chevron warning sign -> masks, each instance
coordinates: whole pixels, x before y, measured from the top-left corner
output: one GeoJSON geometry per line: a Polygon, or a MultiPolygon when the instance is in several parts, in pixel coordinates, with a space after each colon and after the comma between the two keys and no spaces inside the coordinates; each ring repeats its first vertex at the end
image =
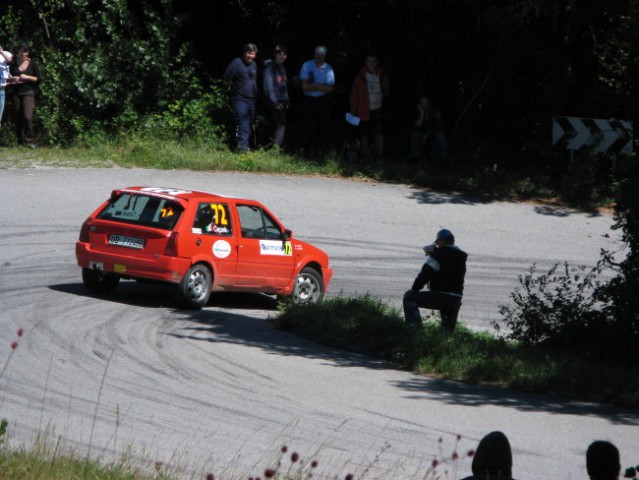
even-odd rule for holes
{"type": "Polygon", "coordinates": [[[633,150],[634,132],[633,122],[613,119],[609,120],[573,117],[555,116],[553,120],[552,142],[554,146],[571,150],[589,149],[596,153],[610,153],[631,154],[633,150]]]}

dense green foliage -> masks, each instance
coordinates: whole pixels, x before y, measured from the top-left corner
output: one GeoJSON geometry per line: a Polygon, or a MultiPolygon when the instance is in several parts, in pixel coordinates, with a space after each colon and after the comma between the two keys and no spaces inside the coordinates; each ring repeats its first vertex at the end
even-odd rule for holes
{"type": "Polygon", "coordinates": [[[187,44],[178,35],[182,19],[175,14],[172,0],[136,4],[126,1],[56,0],[48,1],[28,0],[16,8],[8,1],[0,7],[0,20],[5,30],[2,40],[4,47],[16,51],[20,43],[25,42],[30,45],[42,71],[37,112],[41,143],[60,145],[107,136],[112,137],[138,132],[177,138],[187,135],[219,137],[220,130],[214,120],[215,113],[224,110],[226,99],[217,83],[205,89],[203,84],[194,79],[195,61],[187,55],[187,44]]]}
{"type": "Polygon", "coordinates": [[[632,357],[632,353],[639,341],[639,187],[639,166],[633,165],[623,177],[619,186],[617,202],[615,208],[615,216],[616,222],[613,228],[621,230],[625,249],[623,253],[606,251],[602,252],[603,263],[611,267],[615,271],[616,275],[613,279],[602,286],[597,294],[605,304],[603,312],[612,332],[612,341],[607,345],[614,357],[626,359],[627,363],[636,363],[632,357]]]}

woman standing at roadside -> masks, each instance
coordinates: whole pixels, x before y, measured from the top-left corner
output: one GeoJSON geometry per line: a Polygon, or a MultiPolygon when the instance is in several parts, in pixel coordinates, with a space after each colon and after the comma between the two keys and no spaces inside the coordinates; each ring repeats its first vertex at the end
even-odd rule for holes
{"type": "Polygon", "coordinates": [[[11,69],[11,73],[14,78],[12,86],[12,100],[15,114],[17,138],[19,143],[30,148],[35,148],[33,124],[33,115],[35,104],[35,87],[40,78],[40,72],[36,61],[30,58],[30,48],[24,44],[19,47],[17,55],[11,69]]]}

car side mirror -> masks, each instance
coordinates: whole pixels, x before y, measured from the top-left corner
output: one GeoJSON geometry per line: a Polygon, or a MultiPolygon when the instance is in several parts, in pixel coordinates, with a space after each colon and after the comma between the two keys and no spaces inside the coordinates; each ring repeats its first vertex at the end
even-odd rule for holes
{"type": "Polygon", "coordinates": [[[282,235],[282,239],[286,241],[287,240],[289,240],[292,236],[292,231],[288,229],[285,229],[282,235]]]}

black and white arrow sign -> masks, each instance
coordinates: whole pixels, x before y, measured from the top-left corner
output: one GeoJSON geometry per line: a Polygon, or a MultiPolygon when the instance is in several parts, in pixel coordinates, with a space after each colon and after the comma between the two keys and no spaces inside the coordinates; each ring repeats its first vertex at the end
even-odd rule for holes
{"type": "Polygon", "coordinates": [[[596,153],[612,153],[631,154],[633,150],[634,131],[633,122],[613,119],[609,120],[573,117],[557,116],[553,118],[553,128],[552,141],[554,146],[562,147],[568,150],[579,150],[584,147],[596,153]]]}

